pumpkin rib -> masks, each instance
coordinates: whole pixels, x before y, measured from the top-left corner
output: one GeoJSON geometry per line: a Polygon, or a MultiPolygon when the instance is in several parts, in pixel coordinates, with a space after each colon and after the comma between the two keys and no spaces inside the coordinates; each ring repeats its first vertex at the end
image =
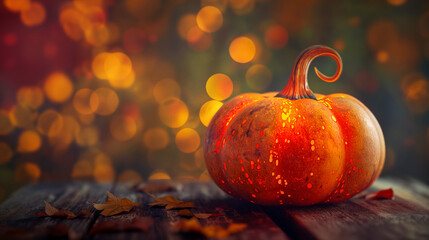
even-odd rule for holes
{"type": "MultiPolygon", "coordinates": [[[[238,114],[248,107],[254,104],[265,98],[261,98],[257,100],[249,102],[248,104],[245,104],[235,111],[237,112],[233,114],[228,121],[231,122],[235,119],[238,114]]],[[[212,129],[213,128],[212,124],[213,124],[220,118],[226,116],[228,116],[230,112],[235,108],[233,107],[227,112],[221,113],[221,111],[218,111],[212,119],[209,125],[208,129],[212,129]]],[[[215,161],[214,162],[218,169],[224,169],[222,166],[222,161],[220,158],[223,147],[219,146],[218,145],[218,149],[217,156],[219,157],[214,156],[215,161]]],[[[230,126],[229,124],[225,126],[224,126],[223,130],[219,136],[218,137],[221,145],[225,135],[225,134],[230,126]]],[[[217,182],[219,186],[220,185],[226,185],[227,189],[231,189],[227,193],[234,195],[232,189],[233,189],[228,181],[222,180],[224,182],[217,182]]],[[[223,174],[218,178],[221,179],[227,179],[223,170],[222,170],[218,172],[218,174],[223,174]]],[[[244,95],[239,95],[229,101],[224,105],[231,104],[233,100],[241,97],[244,95]]],[[[212,179],[217,179],[214,181],[217,181],[218,177],[212,176],[212,179]]],[[[210,139],[210,135],[205,137],[206,141],[207,142],[207,139],[210,139]]],[[[206,163],[206,165],[208,165],[207,161],[208,159],[209,158],[205,157],[206,163]]],[[[260,95],[262,94],[255,94],[255,97],[260,95]]],[[[209,171],[209,174],[212,175],[212,172],[209,171]]],[[[205,149],[207,146],[207,144],[204,145],[205,149]]]]}

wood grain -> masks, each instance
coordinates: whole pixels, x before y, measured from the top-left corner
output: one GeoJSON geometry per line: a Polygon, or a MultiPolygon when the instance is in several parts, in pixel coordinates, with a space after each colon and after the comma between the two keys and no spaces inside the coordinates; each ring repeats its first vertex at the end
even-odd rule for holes
{"type": "MultiPolygon", "coordinates": [[[[284,233],[262,210],[259,206],[230,197],[221,190],[212,182],[182,182],[175,184],[175,190],[154,195],[159,197],[170,195],[184,201],[191,201],[195,203],[194,213],[218,213],[222,215],[205,219],[199,219],[202,225],[212,224],[226,226],[231,223],[244,223],[248,224],[248,228],[224,239],[268,239],[272,240],[289,239],[284,233]]],[[[147,193],[137,192],[125,184],[119,184],[112,190],[115,195],[122,197],[126,197],[133,201],[141,203],[141,206],[127,214],[123,214],[115,216],[107,217],[100,216],[97,222],[104,221],[131,221],[134,217],[151,216],[154,218],[154,224],[150,231],[146,233],[142,232],[124,232],[112,234],[95,234],[94,239],[181,239],[203,239],[202,236],[189,235],[175,232],[171,229],[171,225],[180,219],[177,215],[178,210],[167,210],[157,207],[149,207],[148,204],[154,201],[147,193]]]]}
{"type": "Polygon", "coordinates": [[[76,213],[82,210],[90,207],[86,201],[95,201],[104,200],[104,196],[111,187],[110,183],[105,185],[101,184],[84,182],[78,182],[74,183],[57,183],[30,185],[17,191],[10,198],[0,205],[0,224],[5,228],[9,227],[26,229],[30,230],[29,238],[45,238],[47,234],[41,230],[60,224],[66,224],[74,238],[81,238],[88,231],[97,215],[82,216],[76,219],[70,219],[33,216],[39,211],[44,211],[44,199],[56,207],[66,209],[76,213]]]}
{"type": "Polygon", "coordinates": [[[373,192],[388,188],[393,188],[395,195],[394,200],[367,200],[361,197],[356,197],[350,200],[341,203],[306,207],[288,207],[278,208],[266,207],[265,209],[268,215],[281,226],[284,231],[290,236],[295,239],[429,239],[429,212],[427,203],[429,191],[428,187],[414,180],[401,181],[395,180],[379,180],[366,192],[373,192]],[[284,226],[280,223],[286,223],[284,226]]]}

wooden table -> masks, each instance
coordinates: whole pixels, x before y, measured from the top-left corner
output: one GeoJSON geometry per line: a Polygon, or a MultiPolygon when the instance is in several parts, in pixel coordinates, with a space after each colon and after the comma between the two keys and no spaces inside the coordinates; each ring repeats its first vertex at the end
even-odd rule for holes
{"type": "MultiPolygon", "coordinates": [[[[203,225],[212,224],[226,226],[230,223],[245,223],[249,226],[242,231],[231,235],[224,239],[376,239],[429,239],[429,187],[415,180],[380,179],[367,191],[371,192],[393,187],[395,196],[394,200],[367,200],[363,198],[355,198],[338,204],[322,205],[307,207],[263,207],[233,198],[225,194],[211,182],[172,182],[173,188],[154,195],[159,196],[170,195],[185,201],[191,201],[195,203],[193,211],[217,213],[221,215],[199,220],[203,225]]],[[[127,183],[101,184],[89,182],[74,182],[72,183],[52,183],[29,185],[17,191],[7,200],[0,205],[0,239],[44,239],[48,237],[78,239],[204,239],[201,235],[183,234],[172,229],[171,225],[180,219],[176,210],[167,211],[162,208],[150,207],[148,204],[154,201],[149,194],[132,189],[127,183]],[[147,232],[132,231],[90,234],[92,228],[97,224],[104,221],[131,221],[135,217],[151,216],[154,222],[147,232]],[[105,217],[86,203],[89,202],[103,203],[106,199],[107,190],[120,197],[126,197],[141,204],[128,213],[105,217]],[[70,210],[75,213],[88,207],[92,208],[92,214],[73,219],[43,217],[32,215],[44,209],[44,199],[56,207],[70,210]],[[48,230],[58,226],[67,226],[65,234],[59,234],[48,230]]]]}

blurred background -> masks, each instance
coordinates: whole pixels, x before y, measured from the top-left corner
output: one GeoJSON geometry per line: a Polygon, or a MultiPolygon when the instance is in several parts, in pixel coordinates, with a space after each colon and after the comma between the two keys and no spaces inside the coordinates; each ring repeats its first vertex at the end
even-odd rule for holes
{"type": "MultiPolygon", "coordinates": [[[[340,92],[351,94],[359,99],[374,113],[382,127],[386,139],[387,155],[383,176],[413,177],[429,183],[429,1],[407,0],[337,1],[308,0],[304,1],[232,0],[2,0],[0,7],[0,201],[5,199],[13,190],[25,184],[40,181],[50,182],[84,179],[100,182],[123,181],[145,181],[149,179],[186,179],[209,180],[203,157],[202,144],[206,127],[214,114],[226,100],[244,92],[280,91],[285,86],[296,58],[303,49],[316,44],[327,45],[337,50],[343,58],[344,68],[342,76],[336,83],[323,83],[313,72],[309,71],[309,85],[314,92],[326,94],[340,92]]],[[[312,64],[328,75],[335,72],[335,63],[330,58],[320,58],[312,64]]]]}

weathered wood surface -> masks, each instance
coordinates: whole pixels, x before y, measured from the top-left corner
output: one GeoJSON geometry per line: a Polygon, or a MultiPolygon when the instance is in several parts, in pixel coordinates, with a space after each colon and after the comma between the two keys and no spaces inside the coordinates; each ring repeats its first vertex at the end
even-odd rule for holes
{"type": "MultiPolygon", "coordinates": [[[[223,239],[257,239],[284,240],[289,239],[284,233],[263,211],[259,206],[230,197],[217,187],[211,182],[182,182],[174,185],[176,186],[171,191],[160,193],[154,193],[158,197],[162,197],[168,195],[173,196],[183,201],[191,201],[195,203],[195,208],[191,209],[195,213],[218,213],[222,215],[199,220],[202,225],[212,224],[226,226],[231,223],[244,223],[249,224],[247,228],[240,232],[229,236],[223,239]]],[[[131,232],[96,234],[94,239],[181,239],[204,239],[200,236],[178,233],[171,229],[171,225],[181,218],[177,216],[178,210],[171,210],[167,211],[163,208],[151,207],[148,204],[155,201],[149,194],[132,190],[125,184],[118,184],[111,192],[120,197],[126,197],[133,201],[142,203],[140,207],[130,213],[107,217],[100,216],[97,220],[97,222],[114,219],[120,221],[129,221],[135,217],[150,216],[154,218],[154,224],[149,232],[131,232]]]]}
{"type": "Polygon", "coordinates": [[[381,179],[374,183],[372,187],[365,192],[375,192],[384,189],[393,188],[395,196],[393,200],[367,200],[358,196],[348,201],[340,203],[328,205],[322,205],[307,207],[265,208],[269,216],[276,222],[287,222],[290,224],[284,225],[280,225],[291,238],[298,239],[409,239],[429,239],[429,188],[421,183],[414,180],[385,180],[381,179]]]}
{"type": "Polygon", "coordinates": [[[38,185],[30,185],[15,192],[12,197],[5,201],[0,207],[0,224],[4,227],[11,227],[23,229],[27,229],[29,233],[23,233],[18,235],[19,238],[27,237],[31,239],[47,237],[43,230],[61,223],[66,224],[75,238],[80,238],[84,236],[92,224],[98,214],[94,214],[87,216],[83,216],[77,219],[66,219],[34,216],[40,210],[44,211],[44,200],[58,208],[63,208],[71,211],[77,213],[82,210],[90,207],[86,201],[97,201],[105,198],[106,192],[111,188],[111,184],[102,185],[94,183],[82,182],[77,183],[57,183],[38,185]]]}
{"type": "MultiPolygon", "coordinates": [[[[429,188],[422,183],[412,180],[390,180],[380,179],[368,191],[372,192],[392,187],[396,197],[392,200],[366,200],[362,198],[354,198],[343,203],[305,207],[262,207],[232,198],[224,193],[212,183],[202,182],[176,182],[173,189],[154,194],[159,197],[170,195],[182,200],[195,202],[195,207],[192,211],[196,213],[218,213],[222,215],[199,220],[203,224],[215,224],[226,226],[231,222],[248,224],[247,228],[241,232],[227,237],[226,239],[412,239],[429,239],[429,188]]],[[[68,237],[75,239],[190,239],[201,239],[201,236],[178,233],[171,229],[171,225],[178,220],[177,210],[167,211],[163,208],[149,207],[149,203],[154,201],[147,193],[136,191],[126,184],[103,185],[85,182],[65,183],[31,185],[19,190],[0,206],[0,235],[8,228],[28,229],[28,233],[16,235],[21,239],[42,239],[48,237],[42,229],[64,223],[70,230],[68,237]],[[60,218],[42,217],[32,215],[44,209],[44,199],[55,207],[70,210],[76,213],[89,207],[87,201],[101,203],[106,200],[108,190],[120,197],[126,197],[135,202],[139,202],[140,206],[127,213],[105,218],[95,211],[92,215],[69,220],[60,218]],[[88,235],[94,224],[104,221],[131,221],[135,217],[151,216],[155,222],[148,232],[122,232],[88,235]]]]}

